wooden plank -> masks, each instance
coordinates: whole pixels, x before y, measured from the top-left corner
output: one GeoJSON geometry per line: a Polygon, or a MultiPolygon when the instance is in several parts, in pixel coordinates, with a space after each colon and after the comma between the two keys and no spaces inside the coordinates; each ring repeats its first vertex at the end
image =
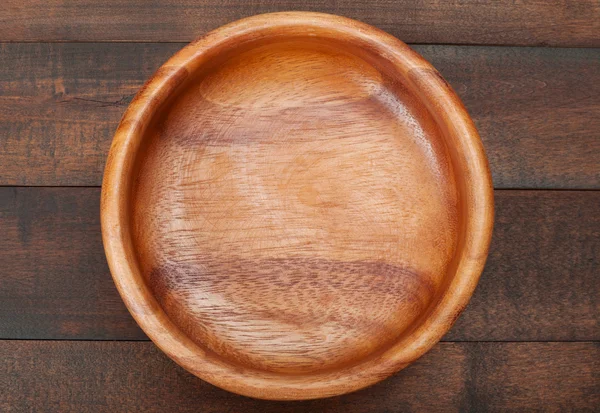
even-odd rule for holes
{"type": "Polygon", "coordinates": [[[600,43],[600,5],[596,0],[503,2],[488,0],[475,2],[432,0],[413,2],[409,0],[377,0],[366,2],[355,0],[344,2],[309,0],[289,0],[285,2],[230,0],[177,1],[113,0],[99,2],[92,0],[67,1],[63,0],[34,1],[4,0],[0,10],[0,41],[190,41],[208,31],[239,18],[261,13],[290,10],[327,12],[358,19],[387,31],[407,42],[419,43],[576,46],[597,47],[600,43]]]}
{"type": "Polygon", "coordinates": [[[556,411],[596,411],[600,405],[600,342],[592,343],[485,343],[469,344],[464,347],[468,354],[470,384],[467,389],[474,397],[470,398],[470,410],[476,412],[489,411],[493,412],[556,411]]]}
{"type": "Polygon", "coordinates": [[[477,48],[472,47],[438,48],[427,46],[418,49],[449,81],[463,100],[478,128],[486,149],[496,188],[600,188],[600,49],[575,50],[571,49],[477,48]]]}
{"type": "Polygon", "coordinates": [[[304,402],[279,402],[250,399],[221,390],[196,378],[166,358],[152,343],[136,342],[78,342],[0,341],[0,367],[4,373],[0,385],[0,410],[6,412],[19,411],[108,412],[117,411],[172,412],[233,412],[280,412],[333,411],[356,412],[421,411],[451,412],[464,411],[592,411],[600,405],[600,343],[441,343],[415,363],[394,376],[369,388],[344,396],[304,402]]]}
{"type": "MultiPolygon", "coordinates": [[[[416,49],[433,63],[452,84],[462,98],[477,124],[486,147],[497,188],[600,188],[600,49],[488,48],[484,47],[420,46],[416,49]]],[[[180,48],[181,44],[116,44],[0,44],[0,185],[100,185],[106,155],[116,126],[128,103],[141,85],[163,61],[180,48]]]]}
{"type": "MultiPolygon", "coordinates": [[[[496,222],[490,255],[480,283],[470,304],[445,339],[453,341],[543,341],[600,340],[600,292],[597,279],[600,269],[600,191],[496,191],[496,222]]],[[[0,263],[0,339],[83,339],[132,340],[147,339],[128,314],[118,295],[108,271],[101,242],[99,222],[99,188],[11,188],[0,188],[0,263]]]]}
{"type": "Polygon", "coordinates": [[[600,271],[600,192],[554,191],[495,191],[496,208],[493,238],[487,263],[476,291],[468,307],[444,340],[542,341],[600,340],[600,289],[597,284],[600,271]]]}
{"type": "Polygon", "coordinates": [[[70,44],[0,44],[0,185],[100,185],[105,160],[116,125],[129,102],[142,84],[180,45],[70,44]]]}
{"type": "Polygon", "coordinates": [[[125,308],[111,279],[104,256],[99,223],[99,188],[13,188],[0,188],[0,266],[0,337],[5,338],[146,339],[125,308]]]}

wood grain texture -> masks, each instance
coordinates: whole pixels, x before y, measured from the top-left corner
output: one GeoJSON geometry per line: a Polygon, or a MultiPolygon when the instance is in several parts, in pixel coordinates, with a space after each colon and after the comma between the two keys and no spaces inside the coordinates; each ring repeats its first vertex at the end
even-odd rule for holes
{"type": "Polygon", "coordinates": [[[308,373],[350,365],[393,344],[434,303],[444,284],[461,237],[458,192],[444,138],[420,100],[391,74],[382,74],[364,60],[321,41],[290,40],[237,52],[225,64],[189,82],[143,138],[149,146],[139,154],[140,169],[134,178],[131,220],[132,241],[143,276],[166,314],[188,338],[217,354],[249,368],[286,373],[308,373]]]}
{"type": "MultiPolygon", "coordinates": [[[[532,191],[496,191],[496,224],[489,258],[479,285],[469,305],[445,339],[460,341],[539,341],[600,340],[600,294],[597,283],[600,243],[600,194],[596,192],[532,191]]],[[[147,339],[132,319],[119,298],[107,268],[101,244],[98,212],[100,192],[97,188],[0,188],[0,255],[3,268],[0,272],[0,339],[59,339],[128,340],[147,339]]]]}
{"type": "MultiPolygon", "coordinates": [[[[416,46],[416,50],[435,65],[462,98],[477,126],[484,142],[496,188],[600,188],[600,137],[600,49],[490,48],[486,47],[416,46]]],[[[183,44],[2,44],[0,48],[0,185],[100,185],[105,158],[116,126],[126,107],[138,89],[164,60],[181,48],[183,44]]]]}
{"type": "Polygon", "coordinates": [[[314,399],[347,393],[376,383],[419,358],[443,337],[466,306],[482,273],[491,239],[494,214],[492,180],[483,146],[472,120],[452,88],[430,64],[394,36],[355,20],[319,13],[291,12],[260,15],[228,24],[195,41],[169,59],[143,87],[127,109],[112,142],[103,179],[101,205],[102,237],[109,267],[121,297],[141,328],[169,357],[200,378],[235,393],[263,399],[282,400],[314,399]]]}
{"type": "Polygon", "coordinates": [[[273,402],[250,399],[218,389],[192,376],[166,358],[152,343],[0,341],[0,409],[5,413],[52,411],[86,413],[143,411],[148,412],[237,412],[375,412],[424,411],[449,412],[595,411],[600,403],[600,344],[593,343],[442,343],[414,364],[387,380],[359,392],[333,398],[301,402],[273,402]]]}
{"type": "Polygon", "coordinates": [[[206,32],[234,20],[260,13],[289,10],[326,12],[355,18],[378,27],[407,42],[544,46],[579,46],[596,47],[600,45],[600,6],[596,0],[500,2],[489,0],[475,2],[432,0],[413,2],[409,0],[378,0],[367,3],[356,0],[340,2],[309,0],[289,0],[285,2],[230,0],[224,2],[216,0],[161,0],[111,0],[100,2],[89,0],[68,1],[64,0],[32,0],[25,2],[17,0],[5,0],[0,7],[0,41],[189,41],[206,32]]]}

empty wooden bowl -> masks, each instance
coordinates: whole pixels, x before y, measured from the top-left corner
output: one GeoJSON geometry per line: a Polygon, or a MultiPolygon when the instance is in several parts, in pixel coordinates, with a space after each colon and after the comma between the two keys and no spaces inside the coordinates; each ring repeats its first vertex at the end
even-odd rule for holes
{"type": "Polygon", "coordinates": [[[370,385],[405,367],[431,348],[453,324],[474,290],[487,256],[493,220],[493,200],[490,176],[481,141],[459,98],[434,68],[402,42],[373,27],[348,19],[324,14],[293,12],[255,16],[224,26],[191,43],[162,66],[131,103],[115,135],[107,163],[102,192],[102,230],[106,254],[114,280],[127,307],[148,336],[177,363],[204,380],[239,394],[268,399],[308,399],[342,394],[370,385]]]}

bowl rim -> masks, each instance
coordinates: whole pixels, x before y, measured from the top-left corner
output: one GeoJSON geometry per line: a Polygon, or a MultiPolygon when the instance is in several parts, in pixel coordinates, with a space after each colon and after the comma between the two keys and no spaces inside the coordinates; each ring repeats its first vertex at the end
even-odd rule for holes
{"type": "Polygon", "coordinates": [[[429,63],[400,40],[372,26],[347,18],[328,14],[308,12],[279,12],[258,15],[239,20],[212,31],[189,44],[168,60],[140,90],[127,109],[115,133],[106,164],[101,193],[101,225],[104,248],[112,277],[124,302],[137,323],[154,343],[179,365],[204,380],[229,391],[256,398],[279,400],[311,399],[348,393],[375,383],[402,369],[428,351],[450,328],[471,297],[483,269],[489,248],[493,223],[493,190],[490,172],[482,144],[474,125],[462,103],[453,90],[429,63]],[[291,34],[322,36],[350,41],[377,54],[392,64],[418,94],[438,122],[444,122],[447,134],[455,141],[453,146],[464,168],[462,182],[465,196],[461,203],[467,210],[464,245],[459,249],[455,274],[439,301],[415,329],[381,353],[340,369],[296,375],[256,370],[232,364],[196,344],[169,319],[146,284],[138,265],[129,227],[129,205],[136,155],[148,124],[161,105],[191,73],[221,51],[246,41],[291,34]]]}

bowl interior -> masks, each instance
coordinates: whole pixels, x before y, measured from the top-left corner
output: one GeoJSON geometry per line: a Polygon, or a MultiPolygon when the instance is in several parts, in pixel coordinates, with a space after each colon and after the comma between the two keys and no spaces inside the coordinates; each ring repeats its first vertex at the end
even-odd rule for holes
{"type": "Polygon", "coordinates": [[[380,57],[347,42],[299,36],[250,41],[232,48],[201,66],[176,90],[147,127],[135,163],[130,219],[133,246],[144,280],[171,321],[202,349],[239,368],[297,375],[354,365],[387,349],[415,329],[442,295],[454,272],[463,234],[459,204],[461,194],[443,131],[400,73],[380,57]]]}

